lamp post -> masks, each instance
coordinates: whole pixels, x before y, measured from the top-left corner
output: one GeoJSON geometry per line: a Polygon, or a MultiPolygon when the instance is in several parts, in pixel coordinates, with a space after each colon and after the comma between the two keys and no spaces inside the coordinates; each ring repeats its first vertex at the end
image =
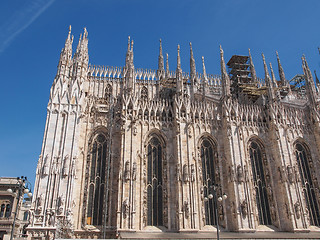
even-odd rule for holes
{"type": "Polygon", "coordinates": [[[220,238],[219,231],[218,214],[218,204],[216,203],[221,202],[226,199],[227,199],[227,196],[224,192],[221,197],[220,195],[218,198],[217,194],[217,190],[218,188],[221,189],[221,186],[219,185],[213,185],[208,187],[211,189],[212,189],[212,193],[209,194],[207,199],[206,197],[205,200],[206,201],[208,201],[208,199],[213,199],[215,208],[214,210],[215,212],[215,217],[217,232],[217,239],[219,240],[220,238]]]}
{"type": "Polygon", "coordinates": [[[18,185],[18,193],[12,191],[14,190],[10,189],[7,189],[7,192],[11,193],[16,199],[17,197],[17,202],[14,214],[14,219],[12,228],[11,233],[10,240],[13,240],[14,233],[16,220],[17,216],[17,213],[21,196],[25,196],[23,195],[26,194],[30,197],[32,196],[31,189],[31,184],[27,179],[27,177],[23,176],[19,177],[17,177],[18,185]]]}

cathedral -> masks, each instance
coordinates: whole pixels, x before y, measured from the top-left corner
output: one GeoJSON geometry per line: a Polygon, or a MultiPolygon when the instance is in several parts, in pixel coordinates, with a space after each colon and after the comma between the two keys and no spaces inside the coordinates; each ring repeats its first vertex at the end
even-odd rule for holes
{"type": "Polygon", "coordinates": [[[169,70],[168,55],[163,56],[161,41],[159,50],[158,69],[154,70],[135,68],[133,42],[129,37],[124,67],[110,67],[89,65],[88,44],[88,33],[85,29],[73,54],[73,38],[70,27],[68,36],[61,52],[56,75],[50,91],[43,142],[37,166],[34,193],[31,209],[31,222],[27,229],[29,239],[76,238],[115,238],[127,233],[145,233],[151,234],[171,232],[181,233],[228,232],[320,232],[320,170],[320,123],[320,83],[318,79],[314,79],[305,57],[302,57],[302,71],[290,80],[286,78],[278,53],[276,53],[279,77],[275,76],[271,63],[267,64],[263,53],[262,58],[265,74],[262,79],[257,76],[250,50],[247,56],[234,55],[227,63],[220,45],[221,75],[206,74],[205,62],[202,56],[202,73],[197,72],[191,42],[190,47],[190,72],[182,72],[179,45],[177,51],[177,67],[174,72],[169,70]]]}

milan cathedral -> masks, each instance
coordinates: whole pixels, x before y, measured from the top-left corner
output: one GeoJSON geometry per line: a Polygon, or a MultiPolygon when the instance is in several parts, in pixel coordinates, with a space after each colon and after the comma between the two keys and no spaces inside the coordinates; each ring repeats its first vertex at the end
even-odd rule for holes
{"type": "Polygon", "coordinates": [[[88,31],[84,29],[74,54],[72,48],[73,39],[71,28],[61,53],[56,76],[51,87],[42,147],[37,166],[31,221],[27,229],[30,239],[59,238],[114,238],[124,233],[193,232],[216,232],[218,226],[221,231],[250,232],[268,231],[307,232],[320,231],[320,170],[320,124],[320,81],[314,79],[305,57],[302,57],[302,73],[287,80],[277,52],[279,79],[275,75],[271,64],[267,64],[263,53],[262,58],[265,74],[264,78],[257,77],[250,51],[247,56],[234,55],[226,64],[223,51],[220,45],[221,75],[207,75],[203,56],[202,61],[202,73],[197,73],[191,42],[190,47],[190,73],[182,72],[179,45],[177,51],[177,67],[175,71],[169,71],[168,55],[163,56],[161,41],[160,45],[157,70],[137,69],[134,65],[133,41],[129,38],[124,67],[109,67],[89,65],[88,44],[88,31]]]}

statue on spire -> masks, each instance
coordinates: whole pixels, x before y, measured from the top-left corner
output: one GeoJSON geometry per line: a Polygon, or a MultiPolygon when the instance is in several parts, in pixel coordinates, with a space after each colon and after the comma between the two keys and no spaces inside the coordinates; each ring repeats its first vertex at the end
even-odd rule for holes
{"type": "Polygon", "coordinates": [[[169,62],[168,58],[169,56],[167,52],[166,54],[166,78],[170,77],[169,76],[169,62]]]}
{"type": "Polygon", "coordinates": [[[274,87],[278,87],[276,78],[275,77],[275,76],[271,62],[269,63],[271,74],[271,79],[274,87]]]}
{"type": "Polygon", "coordinates": [[[194,84],[196,76],[196,71],[195,60],[193,54],[192,44],[191,42],[189,43],[190,47],[190,78],[193,84],[194,84]]]}
{"type": "Polygon", "coordinates": [[[164,60],[162,52],[162,42],[160,38],[159,42],[160,42],[159,50],[158,63],[158,67],[157,74],[159,79],[163,78],[165,74],[164,69],[164,60]]]}
{"type": "Polygon", "coordinates": [[[253,65],[253,61],[252,58],[251,53],[249,48],[249,56],[250,64],[250,68],[252,80],[255,84],[257,82],[257,78],[254,63],[253,65]]]}
{"type": "Polygon", "coordinates": [[[263,62],[264,66],[265,76],[265,81],[266,85],[268,88],[268,93],[269,101],[272,102],[274,101],[275,97],[273,86],[268,70],[267,65],[266,63],[264,54],[262,53],[263,62]]]}
{"type": "Polygon", "coordinates": [[[159,42],[160,42],[159,50],[158,65],[158,70],[164,70],[164,60],[162,52],[162,42],[160,38],[159,42]]]}
{"type": "Polygon", "coordinates": [[[204,58],[204,56],[202,56],[202,61],[203,75],[203,80],[206,85],[207,83],[207,77],[205,65],[204,58]]]}
{"type": "Polygon", "coordinates": [[[228,74],[226,68],[224,57],[224,52],[220,44],[220,55],[221,69],[222,87],[222,93],[223,97],[229,97],[231,95],[230,88],[230,79],[228,74]]]}
{"type": "Polygon", "coordinates": [[[183,87],[182,71],[181,67],[180,50],[180,45],[178,45],[177,50],[177,61],[176,78],[176,90],[177,92],[181,92],[183,87]]]}
{"type": "Polygon", "coordinates": [[[315,106],[316,104],[316,89],[314,81],[309,67],[306,59],[304,55],[303,54],[302,61],[302,66],[305,78],[305,81],[308,98],[311,105],[315,106]]]}

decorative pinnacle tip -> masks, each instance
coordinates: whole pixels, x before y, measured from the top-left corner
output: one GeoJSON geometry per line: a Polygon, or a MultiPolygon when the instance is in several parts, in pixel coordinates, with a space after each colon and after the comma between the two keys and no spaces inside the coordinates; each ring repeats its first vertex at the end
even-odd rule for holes
{"type": "Polygon", "coordinates": [[[71,25],[69,25],[69,32],[71,32],[71,25]]]}
{"type": "Polygon", "coordinates": [[[202,56],[202,61],[204,61],[204,56],[202,56]]]}

